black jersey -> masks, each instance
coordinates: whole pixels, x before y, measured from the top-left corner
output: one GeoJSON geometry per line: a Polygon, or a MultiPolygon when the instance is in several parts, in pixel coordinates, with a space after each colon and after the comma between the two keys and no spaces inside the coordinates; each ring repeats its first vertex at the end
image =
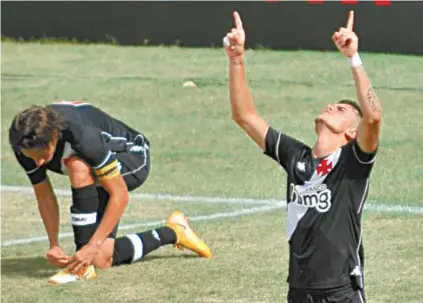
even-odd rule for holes
{"type": "Polygon", "coordinates": [[[120,173],[119,163],[116,159],[116,153],[132,151],[134,149],[143,149],[144,151],[149,148],[149,140],[140,132],[135,130],[124,123],[112,117],[98,108],[87,103],[71,101],[61,101],[50,105],[53,109],[63,115],[67,123],[67,127],[60,135],[53,158],[51,161],[39,167],[36,166],[33,160],[25,156],[21,153],[15,153],[18,161],[25,170],[32,183],[34,185],[46,179],[46,169],[61,174],[67,174],[66,166],[66,162],[68,158],[75,155],[86,161],[92,168],[96,175],[100,179],[105,179],[114,177],[120,173]]]}
{"type": "Polygon", "coordinates": [[[276,131],[270,127],[266,136],[266,147],[265,154],[277,161],[287,173],[287,232],[290,254],[288,282],[291,288],[301,288],[318,289],[338,287],[350,284],[353,277],[362,286],[363,258],[361,215],[369,187],[369,177],[375,158],[375,153],[370,154],[362,152],[355,139],[322,159],[317,159],[312,156],[310,147],[286,135],[276,131]]]}

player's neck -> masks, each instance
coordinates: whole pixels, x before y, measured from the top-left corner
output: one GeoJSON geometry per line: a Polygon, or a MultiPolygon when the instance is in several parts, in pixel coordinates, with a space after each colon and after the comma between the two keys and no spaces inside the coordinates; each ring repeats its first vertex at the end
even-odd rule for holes
{"type": "Polygon", "coordinates": [[[342,146],[346,144],[346,140],[343,134],[335,134],[328,129],[324,129],[319,132],[317,139],[312,149],[312,153],[313,157],[318,158],[323,158],[329,155],[335,151],[342,146]]]}

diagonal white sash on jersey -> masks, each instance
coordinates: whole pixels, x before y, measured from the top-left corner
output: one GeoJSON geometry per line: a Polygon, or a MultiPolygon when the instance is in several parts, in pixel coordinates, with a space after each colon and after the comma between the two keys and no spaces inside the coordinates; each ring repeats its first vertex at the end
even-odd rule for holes
{"type": "Polygon", "coordinates": [[[313,173],[312,177],[302,185],[290,184],[290,190],[291,194],[289,198],[289,202],[287,205],[288,218],[287,221],[287,233],[288,239],[290,239],[302,217],[306,214],[307,210],[314,207],[314,206],[302,204],[297,204],[296,201],[301,198],[304,193],[309,193],[317,190],[322,183],[324,182],[330,171],[334,169],[340,157],[342,149],[340,148],[322,160],[319,165],[313,173]],[[323,162],[330,165],[331,167],[327,173],[320,171],[319,173],[319,169],[323,162]]]}

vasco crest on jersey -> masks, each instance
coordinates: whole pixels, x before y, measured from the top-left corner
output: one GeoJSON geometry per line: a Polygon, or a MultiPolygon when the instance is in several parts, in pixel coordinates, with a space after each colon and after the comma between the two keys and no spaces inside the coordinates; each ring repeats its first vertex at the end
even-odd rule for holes
{"type": "Polygon", "coordinates": [[[315,208],[318,212],[325,213],[330,209],[332,195],[331,191],[324,182],[329,174],[335,167],[340,157],[342,149],[339,149],[333,153],[324,159],[323,158],[317,166],[310,179],[300,186],[293,183],[290,184],[290,203],[296,204],[308,208],[315,208]]]}

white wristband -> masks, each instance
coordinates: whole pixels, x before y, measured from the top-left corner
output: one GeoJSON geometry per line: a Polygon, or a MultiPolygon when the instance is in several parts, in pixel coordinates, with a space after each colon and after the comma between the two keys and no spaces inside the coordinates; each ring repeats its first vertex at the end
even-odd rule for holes
{"type": "Polygon", "coordinates": [[[228,37],[226,35],[223,39],[223,43],[224,47],[229,47],[230,46],[230,42],[228,37]]]}
{"type": "Polygon", "coordinates": [[[352,56],[354,57],[348,58],[348,60],[349,62],[351,67],[355,67],[362,66],[362,62],[360,57],[358,53],[357,53],[352,56]]]}

